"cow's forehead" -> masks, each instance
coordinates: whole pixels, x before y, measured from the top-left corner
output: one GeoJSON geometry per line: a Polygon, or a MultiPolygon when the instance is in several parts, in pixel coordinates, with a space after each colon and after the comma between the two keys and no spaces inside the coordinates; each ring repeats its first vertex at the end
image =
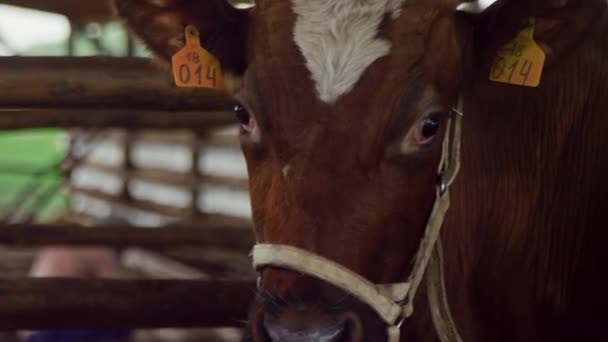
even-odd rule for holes
{"type": "Polygon", "coordinates": [[[393,128],[394,123],[409,123],[432,102],[436,100],[432,80],[425,61],[427,42],[434,23],[446,13],[447,8],[438,8],[439,1],[427,0],[376,0],[371,2],[350,0],[292,0],[263,3],[264,7],[257,7],[252,24],[248,52],[249,67],[245,75],[241,97],[255,114],[259,124],[272,134],[267,135],[268,141],[282,158],[287,158],[301,149],[314,150],[326,141],[336,142],[334,148],[347,140],[352,142],[352,134],[357,133],[357,142],[348,147],[361,150],[352,154],[365,159],[360,152],[373,159],[372,150],[384,142],[384,137],[396,132],[393,128]],[[302,29],[300,25],[311,25],[302,29]]]}
{"type": "MultiPolygon", "coordinates": [[[[424,73],[425,41],[434,21],[445,12],[440,0],[288,0],[290,1],[263,2],[256,13],[249,49],[248,89],[255,89],[255,102],[260,102],[261,97],[273,97],[273,101],[267,101],[265,108],[282,106],[264,111],[273,116],[276,111],[282,118],[300,116],[303,111],[322,114],[326,111],[336,113],[345,108],[350,112],[356,107],[369,106],[372,100],[385,103],[394,99],[398,100],[403,93],[394,89],[406,89],[411,81],[424,73]],[[280,97],[275,96],[284,89],[288,89],[290,96],[280,97]]],[[[390,111],[390,107],[384,105],[382,110],[390,111]]]]}
{"type": "Polygon", "coordinates": [[[387,16],[396,20],[400,15],[404,0],[292,0],[293,8],[296,18],[293,29],[295,42],[305,59],[307,67],[315,84],[317,94],[322,101],[331,103],[351,90],[369,66],[378,59],[390,53],[391,43],[387,40],[379,37],[380,26],[387,16]]]}

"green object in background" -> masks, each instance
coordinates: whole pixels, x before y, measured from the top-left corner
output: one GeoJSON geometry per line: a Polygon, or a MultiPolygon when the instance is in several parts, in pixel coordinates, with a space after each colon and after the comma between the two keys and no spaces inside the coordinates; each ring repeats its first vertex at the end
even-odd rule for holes
{"type": "Polygon", "coordinates": [[[9,211],[13,209],[16,204],[25,204],[26,209],[31,210],[33,203],[28,203],[35,199],[35,194],[44,192],[52,187],[56,189],[41,210],[37,210],[34,214],[38,221],[45,221],[60,213],[67,208],[68,198],[62,191],[60,186],[64,179],[59,171],[58,166],[65,156],[68,148],[66,133],[60,129],[37,129],[33,130],[10,131],[0,132],[0,216],[4,216],[9,211]],[[29,194],[29,200],[24,203],[15,203],[26,188],[38,189],[37,191],[29,194]]]}
{"type": "MultiPolygon", "coordinates": [[[[64,158],[68,149],[66,132],[61,129],[37,129],[33,130],[0,131],[0,219],[12,212],[16,203],[25,189],[35,185],[39,193],[55,189],[59,190],[61,185],[64,180],[58,169],[58,165],[64,158]]],[[[111,22],[98,25],[100,37],[99,43],[105,52],[111,56],[125,56],[127,52],[128,33],[119,22],[111,22]]],[[[56,191],[42,210],[33,210],[37,221],[43,222],[60,214],[68,207],[69,199],[68,195],[62,191],[56,191]]],[[[46,44],[41,44],[22,52],[22,56],[65,56],[68,52],[68,42],[50,42],[46,44]]],[[[74,38],[74,56],[93,56],[98,53],[97,48],[84,32],[78,32],[74,38]]],[[[135,40],[135,57],[149,57],[152,55],[141,42],[135,40]]],[[[25,203],[26,212],[32,212],[32,203],[26,203],[35,200],[36,192],[27,196],[30,200],[25,203]]]]}

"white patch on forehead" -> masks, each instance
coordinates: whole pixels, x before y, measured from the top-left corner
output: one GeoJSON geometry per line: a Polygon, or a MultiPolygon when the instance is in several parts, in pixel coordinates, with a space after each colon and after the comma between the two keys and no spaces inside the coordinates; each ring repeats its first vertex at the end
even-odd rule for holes
{"type": "Polygon", "coordinates": [[[476,1],[463,3],[457,6],[456,10],[459,11],[468,13],[473,14],[481,14],[498,1],[496,0],[478,0],[476,1]]]}
{"type": "Polygon", "coordinates": [[[342,95],[350,92],[366,70],[375,60],[389,54],[391,47],[391,42],[378,37],[379,27],[386,15],[390,13],[393,19],[399,17],[402,5],[405,0],[293,0],[293,8],[297,18],[294,28],[294,39],[306,60],[306,64],[316,85],[316,90],[320,99],[325,102],[332,103],[342,95]]]}

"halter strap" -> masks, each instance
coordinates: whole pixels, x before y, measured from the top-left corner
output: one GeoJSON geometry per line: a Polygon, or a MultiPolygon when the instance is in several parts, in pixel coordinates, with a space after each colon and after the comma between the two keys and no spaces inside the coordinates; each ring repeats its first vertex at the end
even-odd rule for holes
{"type": "Polygon", "coordinates": [[[415,295],[430,262],[428,283],[432,318],[441,342],[462,342],[449,311],[443,276],[441,247],[439,237],[445,215],[450,206],[449,187],[457,176],[460,166],[460,152],[462,105],[463,100],[459,99],[458,109],[454,109],[447,126],[442,145],[442,153],[438,168],[440,182],[436,190],[436,198],[415,259],[415,263],[411,273],[406,282],[390,284],[374,284],[360,275],[341,265],[324,257],[296,247],[276,244],[256,244],[252,252],[254,266],[257,271],[266,266],[274,266],[294,270],[323,280],[345,291],[372,308],[383,320],[388,325],[387,330],[388,342],[399,342],[402,322],[413,314],[415,295]]]}
{"type": "Polygon", "coordinates": [[[387,285],[375,285],[363,277],[351,271],[345,267],[333,261],[302,249],[286,245],[266,244],[257,244],[253,250],[254,264],[256,268],[269,265],[291,269],[316,277],[346,291],[362,302],[367,304],[386,322],[392,325],[402,316],[402,306],[396,303],[403,299],[410,287],[410,283],[403,283],[387,285]]]}

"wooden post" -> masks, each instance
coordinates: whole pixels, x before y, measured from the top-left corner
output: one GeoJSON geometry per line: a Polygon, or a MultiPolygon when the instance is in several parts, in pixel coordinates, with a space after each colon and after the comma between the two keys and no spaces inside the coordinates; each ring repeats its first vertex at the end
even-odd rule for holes
{"type": "MultiPolygon", "coordinates": [[[[195,131],[191,138],[189,145],[190,150],[191,154],[191,166],[190,170],[189,175],[192,179],[200,179],[199,164],[200,149],[199,148],[199,137],[198,132],[195,131]]],[[[199,189],[203,182],[194,182],[190,187],[190,194],[191,198],[189,218],[190,220],[194,219],[199,211],[198,207],[199,193],[199,189]]]]}
{"type": "MultiPolygon", "coordinates": [[[[121,143],[123,151],[123,166],[122,170],[128,174],[132,173],[136,168],[133,162],[133,158],[132,154],[133,150],[133,134],[127,130],[123,130],[121,133],[121,143]]],[[[124,201],[128,201],[132,200],[131,195],[129,188],[131,180],[126,177],[120,177],[122,181],[122,191],[121,196],[124,201]]]]}

